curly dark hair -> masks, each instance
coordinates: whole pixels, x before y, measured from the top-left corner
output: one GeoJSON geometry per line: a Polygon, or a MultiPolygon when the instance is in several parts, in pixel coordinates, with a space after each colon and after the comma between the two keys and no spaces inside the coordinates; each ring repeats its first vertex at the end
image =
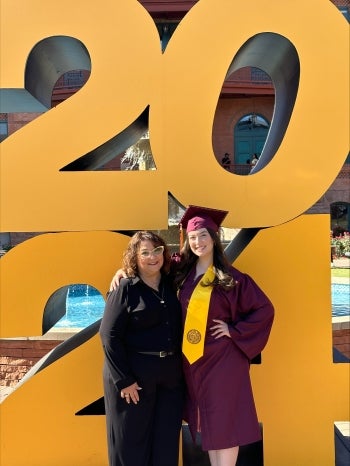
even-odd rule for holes
{"type": "MultiPolygon", "coordinates": [[[[225,289],[228,290],[232,289],[236,284],[236,283],[232,276],[228,273],[230,265],[225,255],[219,235],[213,230],[207,227],[207,230],[213,241],[213,269],[215,276],[212,282],[202,282],[202,286],[220,286],[225,289]]],[[[198,258],[192,251],[189,245],[187,237],[181,252],[181,259],[180,263],[177,267],[175,274],[175,286],[180,289],[186,277],[196,262],[198,258]]]]}
{"type": "Polygon", "coordinates": [[[139,251],[141,242],[147,240],[151,242],[154,247],[163,246],[164,250],[163,254],[164,262],[160,272],[168,274],[170,269],[171,258],[169,250],[164,240],[158,235],[150,231],[145,230],[136,232],[131,238],[129,243],[126,249],[123,254],[123,269],[129,278],[138,275],[137,260],[137,255],[139,251]]]}

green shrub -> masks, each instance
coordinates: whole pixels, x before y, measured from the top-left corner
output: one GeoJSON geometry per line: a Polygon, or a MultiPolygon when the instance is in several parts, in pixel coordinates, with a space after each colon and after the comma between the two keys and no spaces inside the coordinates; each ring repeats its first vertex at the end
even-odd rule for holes
{"type": "Polygon", "coordinates": [[[339,258],[350,254],[350,234],[349,232],[345,232],[341,235],[337,236],[334,237],[331,233],[331,245],[334,257],[339,258]]]}

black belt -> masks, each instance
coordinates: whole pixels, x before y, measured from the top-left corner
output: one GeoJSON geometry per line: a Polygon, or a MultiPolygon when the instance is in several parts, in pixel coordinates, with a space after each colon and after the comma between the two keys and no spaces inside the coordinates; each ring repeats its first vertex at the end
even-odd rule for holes
{"type": "Polygon", "coordinates": [[[137,351],[137,353],[147,355],[157,356],[158,357],[163,358],[165,357],[174,355],[176,353],[173,351],[162,351],[158,352],[146,351],[137,351]]]}

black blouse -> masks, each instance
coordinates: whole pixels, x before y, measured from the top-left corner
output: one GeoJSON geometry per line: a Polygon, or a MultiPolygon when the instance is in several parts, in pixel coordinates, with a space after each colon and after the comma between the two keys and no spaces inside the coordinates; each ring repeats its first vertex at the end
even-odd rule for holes
{"type": "Polygon", "coordinates": [[[127,279],[122,279],[118,288],[110,293],[107,300],[100,328],[100,334],[108,368],[115,383],[118,388],[123,388],[135,382],[135,378],[131,372],[128,360],[130,352],[147,351],[170,351],[181,352],[182,333],[181,314],[181,307],[169,278],[163,276],[159,285],[159,293],[147,285],[138,277],[127,279]]]}

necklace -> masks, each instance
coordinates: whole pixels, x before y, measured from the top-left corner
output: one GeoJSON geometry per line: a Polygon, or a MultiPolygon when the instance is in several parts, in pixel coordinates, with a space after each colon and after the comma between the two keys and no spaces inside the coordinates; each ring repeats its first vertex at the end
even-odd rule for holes
{"type": "Polygon", "coordinates": [[[163,284],[160,284],[159,287],[159,292],[158,292],[152,288],[151,289],[152,292],[155,297],[159,300],[161,304],[165,304],[164,295],[165,289],[163,284]]]}
{"type": "Polygon", "coordinates": [[[159,300],[161,304],[165,305],[164,295],[165,293],[165,289],[164,284],[161,279],[157,281],[157,283],[153,282],[153,287],[147,279],[146,281],[144,277],[140,277],[144,283],[151,291],[154,296],[159,300]]]}

